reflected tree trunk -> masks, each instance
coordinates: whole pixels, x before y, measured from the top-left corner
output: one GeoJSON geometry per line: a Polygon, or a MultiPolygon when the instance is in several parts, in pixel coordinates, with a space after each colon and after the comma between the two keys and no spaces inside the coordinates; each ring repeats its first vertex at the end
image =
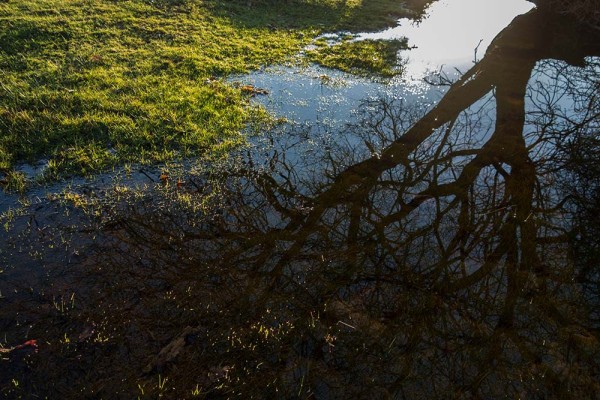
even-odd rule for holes
{"type": "MultiPolygon", "coordinates": [[[[41,377],[54,377],[53,362],[71,356],[97,385],[92,389],[76,386],[71,394],[91,393],[102,398],[116,386],[130,394],[136,384],[159,396],[155,375],[169,376],[173,396],[184,398],[200,386],[206,398],[250,397],[263,398],[584,398],[600,391],[600,331],[597,254],[598,173],[597,163],[600,116],[598,81],[600,42],[596,29],[538,9],[518,17],[495,38],[482,59],[453,84],[435,107],[421,113],[398,101],[378,100],[365,105],[365,120],[345,132],[356,139],[349,148],[322,149],[313,164],[303,165],[284,151],[297,151],[297,143],[282,150],[275,144],[215,165],[185,188],[162,187],[150,196],[137,193],[97,205],[91,218],[98,229],[90,230],[97,247],[74,267],[71,285],[86,288],[76,295],[81,308],[55,317],[77,333],[77,344],[51,354],[36,368],[41,377]],[[111,368],[123,373],[123,382],[111,382],[104,371],[111,368]],[[566,98],[578,103],[568,108],[562,103],[566,98]]],[[[275,132],[268,142],[277,143],[275,132]]]]}

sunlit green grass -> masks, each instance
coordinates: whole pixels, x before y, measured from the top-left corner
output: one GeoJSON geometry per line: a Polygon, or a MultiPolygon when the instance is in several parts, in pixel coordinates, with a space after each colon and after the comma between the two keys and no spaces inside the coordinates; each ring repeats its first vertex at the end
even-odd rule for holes
{"type": "Polygon", "coordinates": [[[336,44],[330,45],[324,42],[318,43],[316,48],[307,52],[308,59],[323,66],[340,70],[360,75],[374,75],[384,77],[392,77],[402,73],[402,67],[398,62],[397,52],[402,49],[407,49],[407,44],[405,40],[383,40],[377,41],[371,40],[353,41],[350,37],[336,44]]]}
{"type": "Polygon", "coordinates": [[[0,170],[9,171],[16,163],[48,159],[48,177],[58,177],[67,173],[90,174],[124,162],[153,163],[225,151],[244,142],[241,131],[250,121],[265,121],[268,117],[265,112],[250,105],[247,96],[225,83],[224,77],[287,60],[324,31],[380,29],[406,11],[400,2],[389,0],[291,0],[285,1],[253,0],[226,1],[210,0],[14,0],[0,3],[0,170]]]}

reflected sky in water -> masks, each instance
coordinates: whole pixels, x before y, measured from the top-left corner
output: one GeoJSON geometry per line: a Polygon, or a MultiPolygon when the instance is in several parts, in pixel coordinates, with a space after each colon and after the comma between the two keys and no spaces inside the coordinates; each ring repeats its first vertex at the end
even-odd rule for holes
{"type": "Polygon", "coordinates": [[[400,39],[406,36],[413,50],[401,52],[400,56],[408,59],[406,78],[419,81],[430,72],[437,71],[443,64],[448,71],[454,67],[463,68],[469,65],[475,58],[475,49],[478,48],[477,59],[480,59],[493,38],[502,29],[516,16],[524,13],[533,8],[533,3],[523,0],[444,0],[432,4],[428,10],[427,15],[422,22],[416,23],[408,19],[400,20],[398,26],[381,32],[360,34],[359,39],[400,39]]]}
{"type": "Polygon", "coordinates": [[[358,108],[363,101],[381,97],[387,97],[400,99],[404,98],[412,103],[432,103],[441,97],[444,88],[435,88],[428,85],[406,85],[401,79],[383,83],[320,67],[315,65],[305,67],[292,67],[278,66],[255,72],[248,75],[235,77],[233,80],[251,84],[269,90],[269,96],[260,96],[255,99],[277,115],[286,117],[292,122],[303,124],[321,124],[331,127],[338,127],[353,120],[358,108]]]}
{"type": "Polygon", "coordinates": [[[376,99],[370,80],[345,80],[318,69],[290,77],[284,68],[275,93],[264,70],[252,78],[273,92],[260,100],[284,113],[310,109],[315,114],[295,115],[299,123],[265,132],[253,147],[219,160],[201,161],[181,179],[155,177],[156,185],[136,191],[118,185],[103,193],[89,188],[32,206],[9,222],[12,236],[3,255],[13,265],[0,275],[0,291],[7,306],[0,308],[0,324],[11,344],[29,336],[45,343],[29,366],[15,355],[0,384],[19,379],[27,393],[44,395],[47,381],[59,386],[65,398],[133,398],[143,389],[149,398],[185,398],[201,388],[206,398],[279,398],[349,399],[588,398],[598,393],[600,349],[599,207],[600,107],[598,95],[600,41],[577,25],[536,10],[514,19],[484,58],[447,89],[433,107],[416,107],[408,101],[410,89],[376,99]],[[344,120],[332,111],[365,100],[357,117],[331,140],[317,140],[315,124],[331,128],[344,120]],[[34,278],[17,274],[30,267],[34,278]]]}
{"type": "Polygon", "coordinates": [[[257,97],[256,100],[278,115],[300,124],[318,124],[332,129],[354,120],[362,102],[382,97],[398,99],[427,106],[436,103],[447,89],[443,86],[432,86],[423,80],[427,77],[436,80],[431,74],[439,72],[442,66],[446,78],[453,80],[473,65],[474,51],[480,41],[478,58],[482,57],[492,38],[516,16],[526,12],[533,7],[532,3],[522,0],[499,1],[495,0],[466,0],[433,2],[425,17],[418,25],[407,19],[399,20],[399,26],[382,32],[358,34],[358,39],[394,39],[407,37],[413,49],[399,52],[399,56],[405,63],[406,73],[386,81],[378,81],[312,65],[304,67],[275,66],[246,75],[234,76],[231,80],[267,89],[270,95],[257,97]]]}

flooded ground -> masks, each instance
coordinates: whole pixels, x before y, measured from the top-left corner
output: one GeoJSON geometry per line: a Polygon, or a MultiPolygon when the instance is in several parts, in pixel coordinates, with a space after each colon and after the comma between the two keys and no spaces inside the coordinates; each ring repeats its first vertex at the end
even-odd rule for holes
{"type": "Polygon", "coordinates": [[[502,2],[493,0],[446,0],[432,3],[425,18],[417,22],[405,19],[399,21],[398,26],[378,33],[367,33],[359,35],[359,40],[372,39],[391,39],[408,37],[411,50],[399,54],[408,60],[406,72],[403,79],[422,84],[422,79],[432,73],[436,73],[441,70],[451,74],[456,68],[464,72],[476,61],[482,57],[494,37],[516,16],[524,13],[533,8],[533,4],[522,0],[511,0],[502,2]]]}
{"type": "Polygon", "coordinates": [[[225,159],[127,174],[66,189],[5,215],[6,234],[0,244],[0,330],[3,334],[1,392],[5,397],[118,398],[440,398],[596,398],[599,391],[600,275],[597,266],[600,198],[598,129],[600,125],[600,49],[597,31],[561,17],[532,10],[510,22],[474,64],[438,88],[399,80],[384,84],[312,67],[301,70],[277,67],[239,78],[271,93],[256,99],[289,120],[253,138],[250,146],[225,159]]]}
{"type": "MultiPolygon", "coordinates": [[[[364,101],[380,98],[400,99],[412,104],[431,105],[438,101],[446,90],[447,85],[435,86],[425,81],[439,82],[442,77],[445,83],[456,79],[482,57],[494,36],[508,24],[514,17],[531,9],[534,5],[524,0],[514,0],[509,2],[466,0],[433,2],[421,21],[405,19],[398,21],[398,26],[381,32],[356,34],[354,40],[389,40],[407,38],[410,50],[398,52],[399,62],[405,69],[404,73],[392,79],[374,80],[311,65],[307,67],[289,67],[275,66],[245,76],[233,77],[232,80],[266,89],[270,95],[256,99],[278,115],[285,117],[296,123],[326,125],[334,128],[352,121],[364,101]]],[[[336,35],[329,35],[331,42],[335,43],[336,35]]]]}

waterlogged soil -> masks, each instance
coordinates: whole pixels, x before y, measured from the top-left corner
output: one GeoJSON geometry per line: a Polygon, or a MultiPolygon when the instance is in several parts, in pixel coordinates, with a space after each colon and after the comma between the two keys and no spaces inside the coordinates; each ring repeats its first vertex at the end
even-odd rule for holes
{"type": "Polygon", "coordinates": [[[287,121],[253,138],[249,146],[221,159],[127,171],[55,190],[53,195],[28,194],[28,200],[2,218],[7,230],[0,243],[0,328],[4,348],[0,355],[0,393],[7,398],[346,398],[595,398],[600,388],[600,298],[597,262],[600,245],[598,143],[600,53],[598,31],[535,9],[513,20],[477,63],[440,87],[376,82],[314,67],[301,70],[277,67],[234,79],[270,92],[255,98],[287,121]]]}

